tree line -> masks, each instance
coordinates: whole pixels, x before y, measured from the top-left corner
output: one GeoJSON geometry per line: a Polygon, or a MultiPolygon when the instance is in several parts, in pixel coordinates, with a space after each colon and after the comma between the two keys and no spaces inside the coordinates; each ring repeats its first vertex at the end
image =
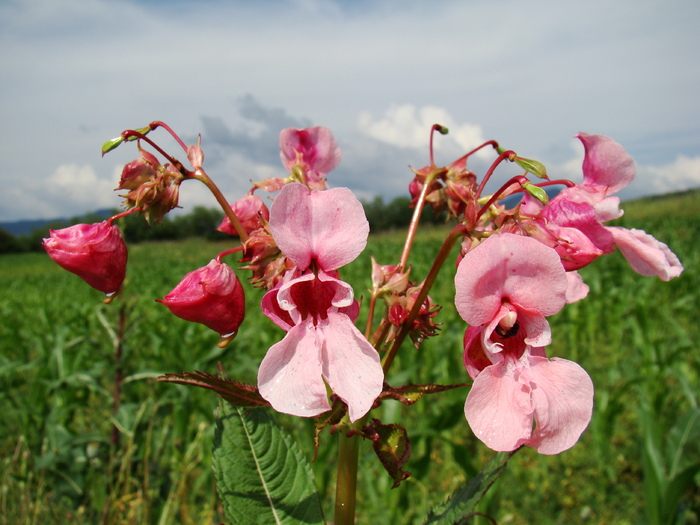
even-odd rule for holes
{"type": "MultiPolygon", "coordinates": [[[[149,241],[178,240],[194,237],[215,241],[230,238],[226,234],[216,231],[223,218],[223,211],[216,209],[196,205],[189,213],[164,217],[162,224],[150,226],[137,212],[117,221],[127,243],[136,243],[149,241]]],[[[398,197],[386,202],[382,197],[377,196],[372,201],[362,201],[372,233],[406,228],[410,222],[413,212],[409,197],[398,197]]],[[[48,237],[50,229],[56,230],[80,223],[93,223],[105,220],[105,216],[91,213],[64,220],[52,221],[24,236],[16,236],[4,229],[0,228],[0,254],[36,251],[42,251],[42,239],[48,237]]],[[[444,223],[444,215],[438,216],[426,208],[421,218],[421,223],[444,223]]],[[[120,213],[115,208],[113,214],[120,213]]]]}

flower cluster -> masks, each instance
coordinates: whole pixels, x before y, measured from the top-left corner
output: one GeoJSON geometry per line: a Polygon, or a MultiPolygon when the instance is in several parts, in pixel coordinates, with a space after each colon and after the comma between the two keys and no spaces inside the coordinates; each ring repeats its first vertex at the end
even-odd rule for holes
{"type": "MultiPolygon", "coordinates": [[[[340,163],[341,151],[328,128],[284,129],[280,136],[281,161],[289,175],[255,182],[247,195],[223,207],[227,215],[217,229],[240,239],[240,246],[221,253],[204,267],[191,272],[160,301],[177,317],[206,325],[221,336],[220,346],[227,344],[238,332],[246,312],[243,285],[222,257],[239,252],[242,271],[250,271],[250,283],[265,290],[260,302],[263,313],[286,334],[268,350],[258,369],[257,392],[277,411],[309,418],[340,409],[339,421],[347,414],[348,427],[378,440],[381,421],[354,427],[384,396],[397,397],[402,387],[388,387],[384,376],[406,336],[417,346],[438,333],[438,307],[428,293],[453,245],[461,241],[455,284],[455,306],[466,325],[461,360],[473,382],[465,403],[465,418],[477,437],[494,450],[511,451],[525,444],[544,454],[556,454],[573,446],[590,421],[593,405],[593,384],[585,370],[570,360],[548,357],[552,336],[547,318],[586,296],[588,289],[576,271],[618,247],[636,272],[669,280],[681,274],[683,265],[667,246],[646,233],[604,224],[622,215],[615,193],[633,181],[635,164],[621,146],[606,136],[578,134],[584,146],[583,182],[550,181],[543,165],[488,142],[445,167],[437,167],[432,158],[429,165],[416,171],[409,188],[415,210],[400,262],[381,266],[372,258],[372,285],[364,334],[354,325],[361,309],[351,286],[340,278],[340,270],[364,251],[370,229],[361,204],[348,188],[328,188],[325,177],[340,163]],[[408,261],[419,217],[425,204],[456,221],[426,278],[412,281],[408,261]],[[526,172],[505,182],[495,194],[485,195],[483,190],[498,165],[505,161],[518,163],[526,172]],[[489,144],[499,155],[481,180],[467,167],[469,155],[489,144]],[[270,208],[254,193],[258,190],[277,193],[270,208]],[[542,188],[561,184],[565,187],[551,202],[542,188]],[[506,207],[502,199],[517,194],[521,196],[515,207],[506,207]],[[384,314],[374,316],[379,302],[384,301],[384,314]],[[528,173],[543,180],[533,184],[528,173]],[[378,350],[387,351],[382,361],[378,350]]],[[[127,191],[126,206],[157,222],[177,204],[180,182],[189,178],[202,181],[222,203],[227,203],[202,167],[204,157],[200,147],[181,144],[193,170],[187,170],[138,131],[130,131],[106,145],[106,152],[125,140],[139,139],[140,158],[126,165],[118,189],[127,191]],[[164,165],[140,146],[144,140],[167,158],[164,165]]],[[[124,281],[127,255],[115,218],[96,225],[80,225],[53,232],[43,245],[54,260],[112,298],[124,281]]],[[[421,392],[437,392],[447,387],[423,384],[421,392]]],[[[156,122],[144,129],[146,133],[162,125],[156,122]]]]}

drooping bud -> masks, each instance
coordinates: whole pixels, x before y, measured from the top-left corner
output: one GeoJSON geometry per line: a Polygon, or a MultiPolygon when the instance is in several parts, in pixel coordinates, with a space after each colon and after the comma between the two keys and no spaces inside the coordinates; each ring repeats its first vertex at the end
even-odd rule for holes
{"type": "Polygon", "coordinates": [[[204,155],[201,149],[201,136],[200,134],[196,145],[188,146],[187,153],[188,159],[194,171],[201,168],[204,159],[204,155]]]}
{"type": "Polygon", "coordinates": [[[79,276],[94,288],[110,296],[114,295],[119,289],[125,277],[127,258],[127,248],[119,228],[108,221],[94,224],[79,224],[59,230],[50,230],[50,238],[43,239],[43,247],[51,258],[63,268],[79,276]]]}
{"type": "Polygon", "coordinates": [[[222,336],[222,342],[228,343],[236,333],[245,316],[245,299],[242,285],[231,268],[224,263],[213,259],[208,265],[188,273],[176,287],[160,301],[176,316],[189,321],[203,324],[218,333],[222,336]]]}

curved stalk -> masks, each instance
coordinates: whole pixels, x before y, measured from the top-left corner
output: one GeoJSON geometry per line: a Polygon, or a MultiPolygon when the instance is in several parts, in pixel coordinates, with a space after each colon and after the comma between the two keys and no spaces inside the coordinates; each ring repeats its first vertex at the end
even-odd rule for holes
{"type": "Polygon", "coordinates": [[[205,184],[212,193],[228,218],[241,239],[242,244],[248,239],[248,234],[243,227],[226,199],[219,189],[209,176],[205,173],[203,169],[199,168],[194,172],[190,174],[189,178],[195,179],[205,184]]]}
{"type": "Polygon", "coordinates": [[[398,267],[398,271],[404,271],[408,263],[408,259],[415,236],[425,203],[425,200],[429,186],[442,171],[436,168],[436,169],[427,175],[422,189],[415,207],[414,211],[408,231],[401,258],[398,267]]]}
{"type": "Polygon", "coordinates": [[[385,374],[387,373],[403,341],[408,334],[411,326],[417,317],[424,302],[442,266],[449,255],[457,240],[464,235],[466,228],[460,224],[453,229],[448,235],[440,249],[437,255],[412,308],[403,324],[392,345],[385,356],[382,362],[382,366],[385,374]]]}

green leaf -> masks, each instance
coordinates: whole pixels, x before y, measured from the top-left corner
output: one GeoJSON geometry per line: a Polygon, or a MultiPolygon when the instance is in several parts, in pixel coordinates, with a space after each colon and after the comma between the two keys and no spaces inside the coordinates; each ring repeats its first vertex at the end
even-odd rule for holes
{"type": "Polygon", "coordinates": [[[276,425],[266,410],[248,410],[221,403],[218,410],[214,442],[213,461],[218,491],[223,503],[225,514],[232,524],[320,524],[324,522],[319,496],[315,489],[312,471],[302,454],[290,437],[276,425]]]}
{"type": "Polygon", "coordinates": [[[457,522],[472,515],[475,507],[490,487],[501,475],[514,452],[498,452],[494,457],[466,486],[458,490],[445,502],[433,508],[426,519],[425,524],[431,524],[452,525],[457,522]]]}
{"type": "Polygon", "coordinates": [[[247,407],[270,406],[268,402],[260,395],[257,387],[199,371],[193,372],[185,372],[181,374],[167,374],[158,378],[158,382],[169,382],[193,386],[196,386],[214,391],[229,403],[235,406],[247,407]]]}

